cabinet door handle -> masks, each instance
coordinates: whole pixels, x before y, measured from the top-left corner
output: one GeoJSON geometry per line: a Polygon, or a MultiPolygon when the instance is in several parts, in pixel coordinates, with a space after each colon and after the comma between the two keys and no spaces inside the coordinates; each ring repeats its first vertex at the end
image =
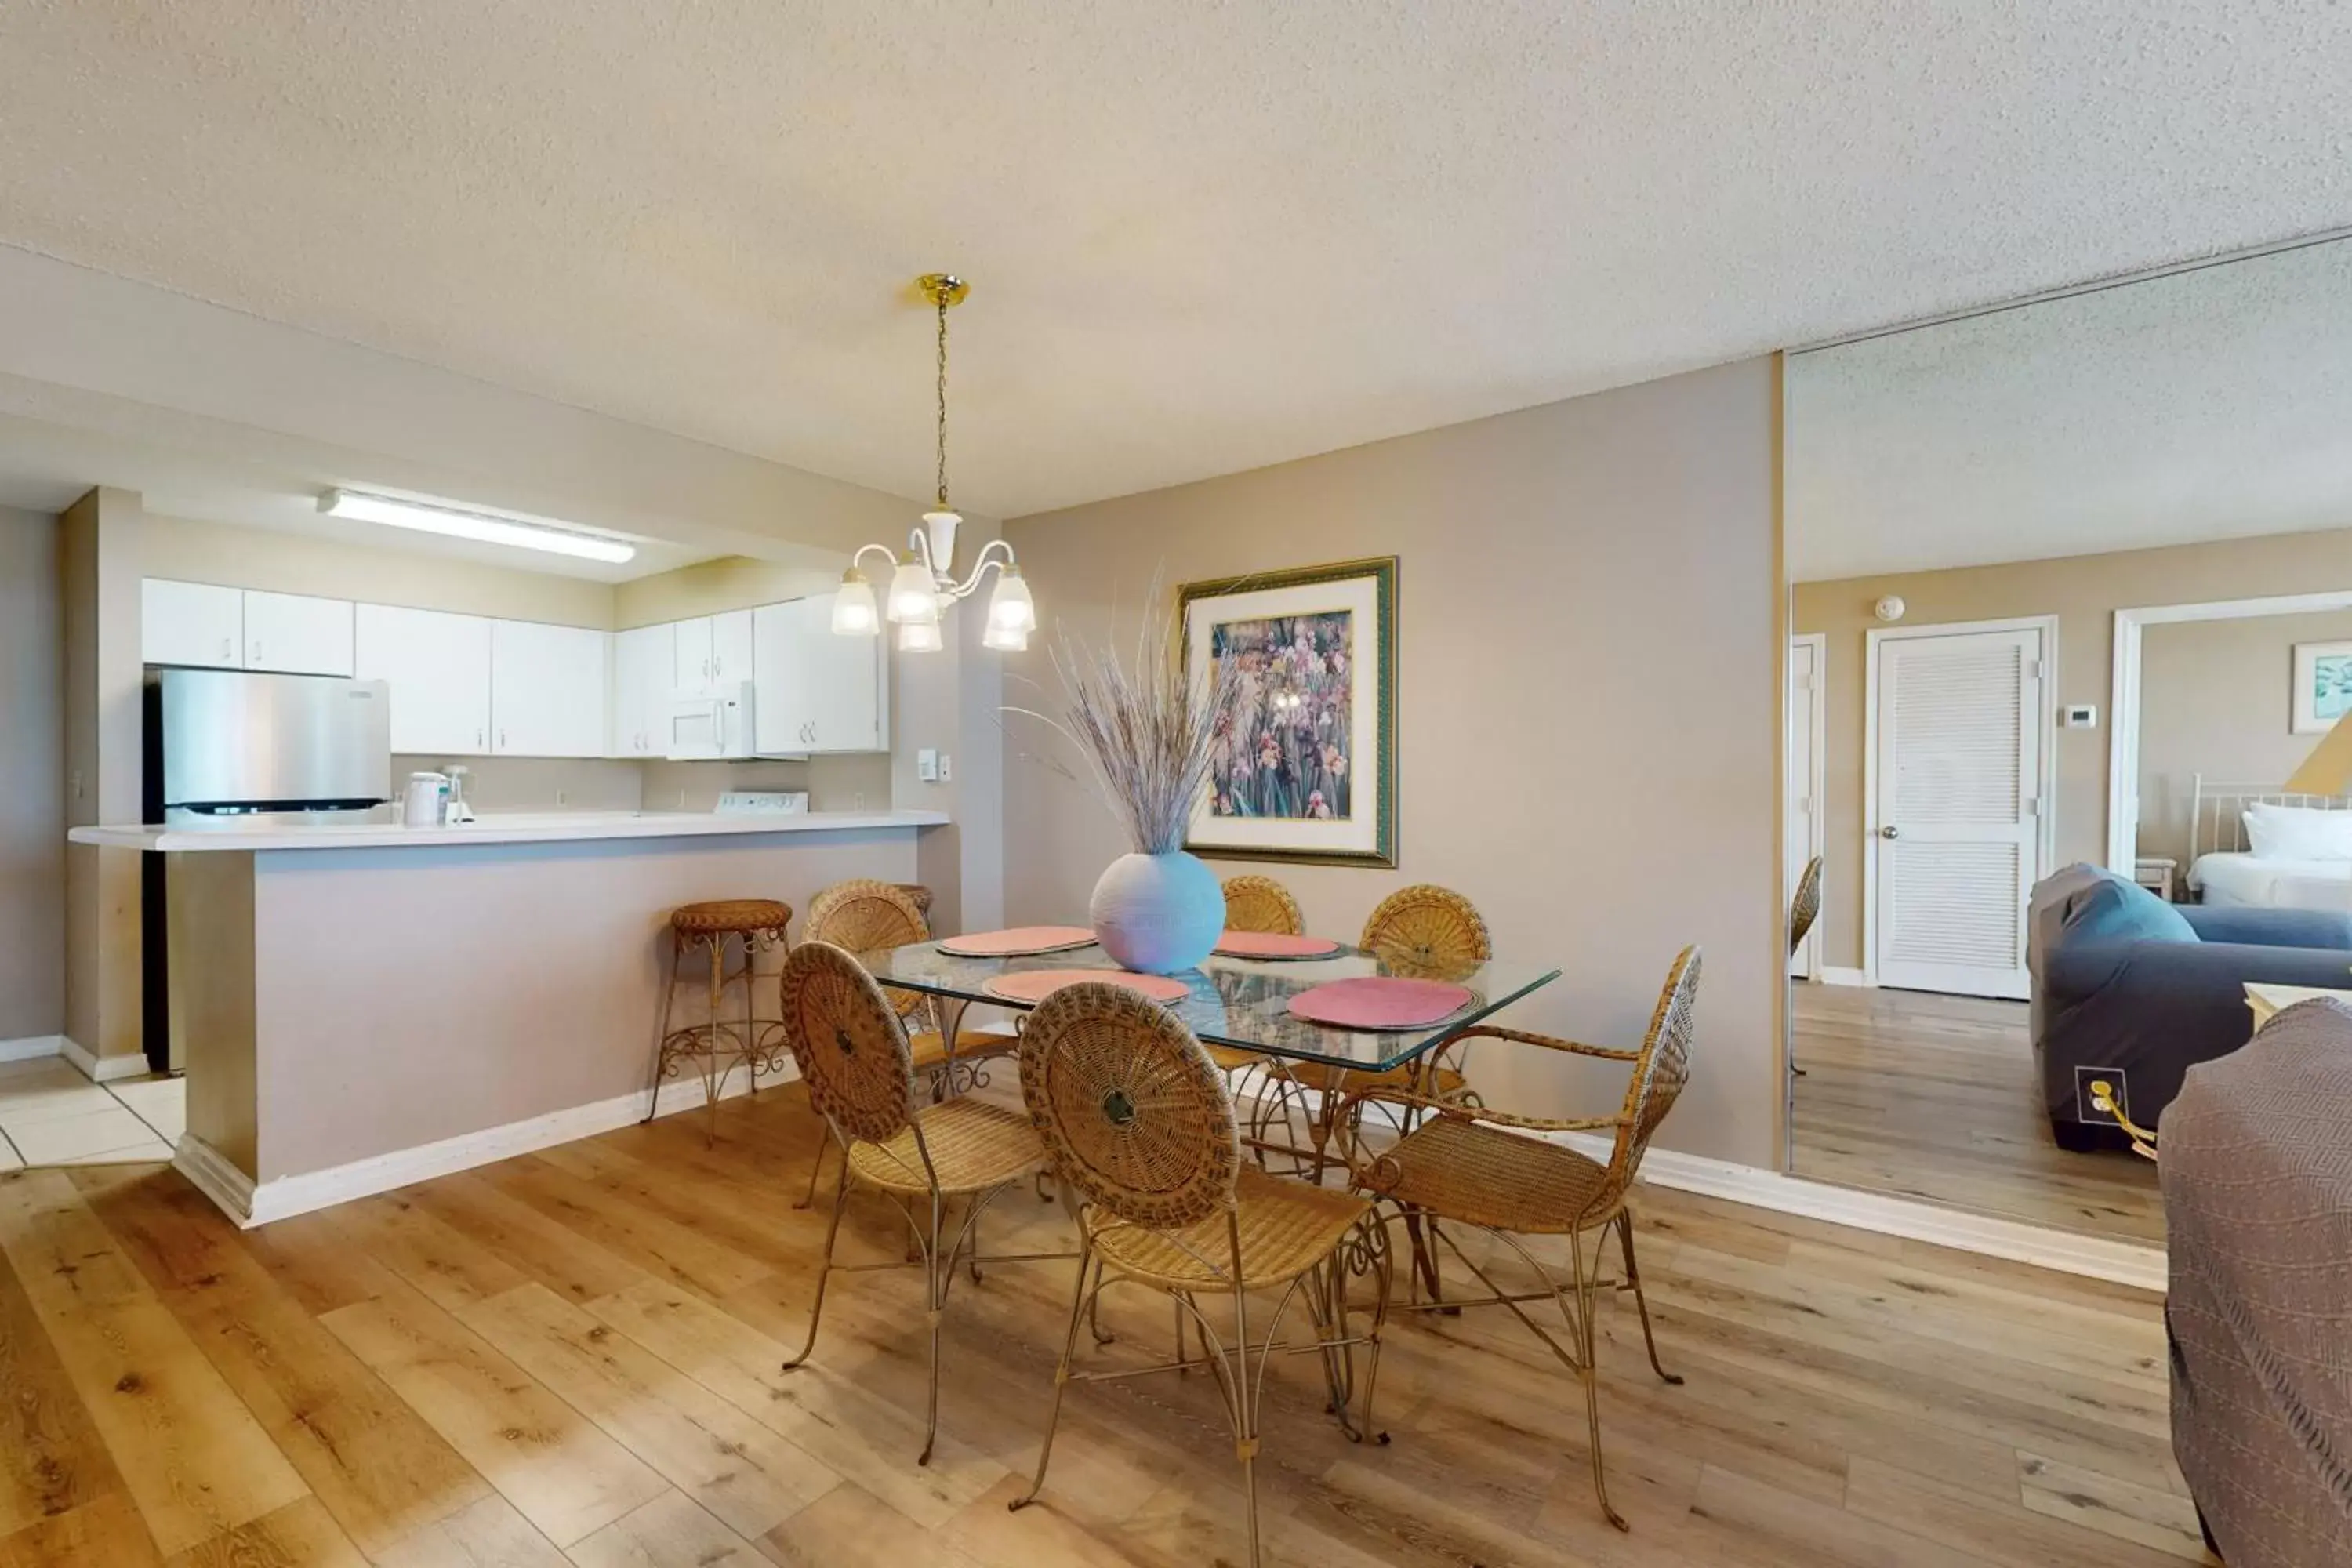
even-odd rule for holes
{"type": "Polygon", "coordinates": [[[502,749],[508,744],[507,732],[502,729],[499,731],[499,744],[502,749]]]}
{"type": "Polygon", "coordinates": [[[263,644],[257,640],[252,644],[250,658],[251,662],[259,663],[263,656],[263,644]]]}
{"type": "Polygon", "coordinates": [[[484,743],[484,732],[481,729],[478,728],[476,743],[478,748],[481,747],[484,743]]]}
{"type": "Polygon", "coordinates": [[[233,638],[224,637],[221,641],[220,655],[225,659],[228,659],[234,657],[233,638]]]}

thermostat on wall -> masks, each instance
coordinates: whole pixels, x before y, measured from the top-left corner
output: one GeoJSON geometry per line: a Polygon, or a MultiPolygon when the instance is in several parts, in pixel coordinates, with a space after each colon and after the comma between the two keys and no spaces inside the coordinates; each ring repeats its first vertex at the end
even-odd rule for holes
{"type": "Polygon", "coordinates": [[[2063,727],[2073,729],[2087,729],[2096,727],[2097,710],[2095,705],[2069,705],[2063,709],[2061,721],[2063,727]]]}

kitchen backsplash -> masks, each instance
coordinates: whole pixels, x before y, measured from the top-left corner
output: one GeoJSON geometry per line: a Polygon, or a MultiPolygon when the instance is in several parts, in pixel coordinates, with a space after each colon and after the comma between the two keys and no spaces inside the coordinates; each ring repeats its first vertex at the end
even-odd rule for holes
{"type": "MultiPolygon", "coordinates": [[[[726,790],[807,790],[812,810],[884,810],[891,805],[891,762],[887,754],[824,756],[803,761],[691,762],[483,757],[456,759],[467,768],[465,795],[477,812],[571,810],[709,812],[726,790]]],[[[399,789],[412,771],[444,771],[454,759],[398,753],[392,758],[394,785],[399,789]]]]}

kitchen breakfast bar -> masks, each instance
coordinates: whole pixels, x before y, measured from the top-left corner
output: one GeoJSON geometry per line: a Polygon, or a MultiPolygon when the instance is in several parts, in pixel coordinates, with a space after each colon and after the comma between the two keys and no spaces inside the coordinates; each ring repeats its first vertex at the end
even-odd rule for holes
{"type": "MultiPolygon", "coordinates": [[[[887,811],[759,816],[572,814],[488,818],[464,826],[75,827],[72,843],[167,856],[170,1026],[186,1077],[186,1128],[174,1163],[238,1222],[253,1225],[617,1126],[644,1115],[667,962],[670,910],[703,900],[772,898],[803,910],[815,890],[845,879],[916,881],[919,835],[949,821],[938,812],[887,811]]],[[[700,1102],[692,1076],[664,1084],[663,1111],[700,1102]]]]}

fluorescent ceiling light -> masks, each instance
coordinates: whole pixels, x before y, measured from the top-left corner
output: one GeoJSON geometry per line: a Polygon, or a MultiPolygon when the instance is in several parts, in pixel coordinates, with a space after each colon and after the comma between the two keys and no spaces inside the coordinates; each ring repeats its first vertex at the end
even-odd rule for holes
{"type": "Polygon", "coordinates": [[[339,489],[329,490],[320,500],[320,510],[326,515],[618,564],[632,560],[636,552],[634,546],[612,538],[435,504],[339,489]]]}

